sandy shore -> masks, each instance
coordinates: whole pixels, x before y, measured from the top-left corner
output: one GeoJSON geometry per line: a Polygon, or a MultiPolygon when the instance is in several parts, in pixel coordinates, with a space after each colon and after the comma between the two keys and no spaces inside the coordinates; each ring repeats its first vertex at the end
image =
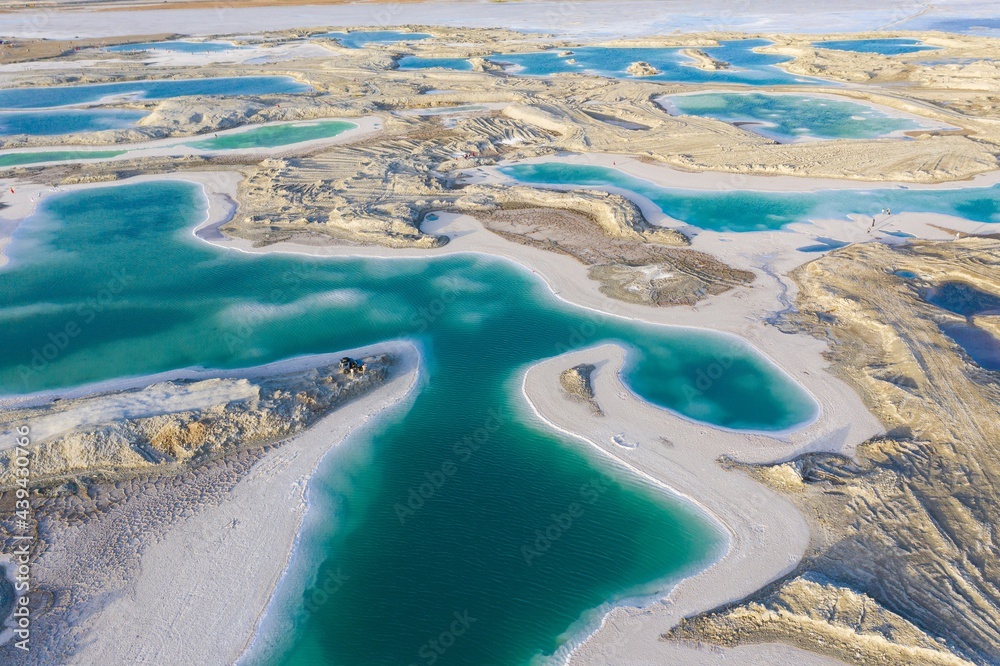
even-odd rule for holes
{"type": "MultiPolygon", "coordinates": [[[[704,571],[680,582],[663,601],[641,609],[623,606],[609,613],[596,633],[576,649],[573,664],[639,663],[646,658],[655,663],[675,663],[674,646],[658,641],[657,636],[685,616],[741,598],[794,568],[809,543],[809,527],[793,504],[743,474],[724,471],[716,460],[725,454],[743,460],[770,460],[788,457],[797,448],[784,438],[727,431],[686,420],[641,400],[622,383],[620,375],[626,351],[617,345],[602,345],[551,359],[529,369],[523,379],[523,392],[537,415],[556,429],[583,440],[657,484],[678,493],[698,505],[720,522],[729,536],[728,550],[722,559],[704,571]],[[594,416],[589,405],[569,400],[559,385],[560,372],[582,362],[597,366],[592,378],[595,397],[605,416],[594,416]],[[638,446],[625,448],[612,440],[616,436],[638,446]]],[[[880,432],[881,426],[872,418],[859,418],[843,432],[847,410],[860,408],[860,399],[843,393],[825,392],[818,394],[823,408],[817,421],[795,433],[795,439],[834,449],[880,432]]],[[[820,366],[805,360],[803,371],[824,374],[820,366]]]]}
{"type": "MultiPolygon", "coordinates": [[[[643,458],[657,453],[608,447],[604,450],[670,488],[677,489],[707,508],[731,533],[733,551],[720,564],[678,588],[686,614],[704,609],[751,592],[797,564],[809,537],[802,518],[790,504],[745,478],[735,482],[712,462],[719,453],[727,452],[744,461],[771,461],[810,451],[832,451],[850,453],[854,446],[883,430],[851,388],[825,371],[824,344],[806,335],[786,335],[760,322],[769,314],[784,307],[788,279],[777,277],[747,289],[738,289],[691,308],[653,308],[616,301],[600,293],[583,266],[569,257],[512,243],[486,231],[470,216],[441,214],[436,221],[425,224],[426,231],[451,235],[453,241],[438,250],[389,250],[382,248],[310,247],[281,243],[260,250],[245,242],[224,238],[217,231],[218,222],[206,221],[194,233],[221,247],[256,253],[284,252],[331,256],[401,257],[422,258],[474,251],[512,260],[544,279],[558,298],[596,311],[651,322],[729,332],[738,335],[786,371],[818,400],[819,417],[806,428],[777,437],[729,432],[683,419],[631,397],[630,405],[644,414],[635,422],[668,423],[667,433],[681,432],[680,441],[713,442],[683,462],[653,464],[643,458]],[[745,501],[744,490],[752,497],[767,499],[758,504],[745,501]],[[747,503],[761,508],[760,513],[745,514],[747,503]],[[732,492],[719,495],[719,480],[732,492]],[[699,484],[696,475],[704,471],[708,482],[699,484]],[[751,556],[762,547],[760,559],[751,556]]],[[[643,610],[616,609],[598,632],[581,649],[583,663],[608,663],[603,651],[622,642],[622,631],[630,636],[623,644],[641,652],[665,629],[682,615],[643,610]]],[[[801,651],[774,648],[792,663],[832,663],[824,659],[799,660],[801,651]]],[[[539,367],[562,370],[574,364],[568,358],[539,367]]],[[[750,647],[732,651],[751,660],[762,657],[750,647]]],[[[734,245],[724,245],[724,260],[738,259],[734,245]]],[[[682,652],[695,648],[672,646],[682,652]]],[[[609,372],[617,383],[617,372],[609,372]]],[[[697,651],[683,658],[699,656],[697,651]]]]}
{"type": "MultiPolygon", "coordinates": [[[[935,131],[960,129],[954,125],[882,104],[863,97],[858,97],[856,91],[844,91],[850,94],[837,94],[818,92],[803,92],[767,90],[746,92],[734,86],[727,89],[701,89],[694,91],[659,96],[653,100],[673,117],[686,115],[671,103],[671,98],[709,94],[730,94],[737,93],[752,94],[756,93],[771,96],[781,95],[827,99],[840,102],[852,102],[879,112],[890,118],[896,118],[909,120],[917,124],[916,128],[892,131],[882,138],[904,138],[906,132],[917,130],[935,131]]],[[[743,129],[772,138],[767,132],[771,129],[764,120],[751,121],[740,121],[746,125],[743,129]],[[760,133],[754,130],[757,126],[761,127],[760,133]]],[[[841,139],[823,139],[808,134],[791,140],[782,137],[780,143],[794,143],[836,140],[841,139]]],[[[724,120],[718,122],[734,123],[724,120]]]]}
{"type": "MultiPolygon", "coordinates": [[[[608,153],[589,153],[534,157],[516,162],[516,164],[531,164],[553,162],[615,168],[629,175],[667,187],[714,191],[743,190],[782,192],[804,192],[820,190],[860,190],[904,188],[919,190],[941,190],[991,186],[1000,182],[1000,170],[981,174],[961,182],[917,183],[888,180],[874,182],[792,175],[756,175],[708,171],[685,171],[662,164],[643,161],[629,155],[608,153]]],[[[510,178],[499,173],[496,167],[483,167],[466,171],[468,177],[465,182],[515,182],[510,178]]],[[[568,188],[568,186],[554,186],[552,188],[568,188]]]]}
{"type": "Polygon", "coordinates": [[[124,150],[124,154],[108,158],[97,158],[101,162],[109,162],[168,156],[246,154],[267,157],[283,157],[325,147],[353,142],[373,135],[382,129],[383,119],[378,116],[365,116],[359,118],[337,117],[321,117],[297,120],[242,125],[233,129],[210,133],[154,140],[140,143],[34,146],[0,151],[0,156],[27,153],[78,151],[82,156],[76,159],[45,162],[49,165],[87,161],[86,153],[93,151],[124,150]],[[189,144],[214,138],[241,134],[261,128],[285,125],[316,124],[329,121],[339,121],[353,123],[354,127],[332,137],[314,139],[272,147],[217,149],[192,148],[189,144]]]}
{"type": "MultiPolygon", "coordinates": [[[[387,384],[333,412],[304,433],[266,454],[223,501],[177,523],[158,541],[148,545],[142,556],[140,576],[129,587],[128,593],[109,600],[101,612],[86,621],[84,628],[90,641],[74,658],[74,664],[163,664],[235,662],[246,649],[287,566],[307,509],[308,481],[327,453],[390,409],[400,409],[413,394],[419,379],[419,351],[408,342],[393,342],[340,353],[355,356],[378,352],[393,352],[399,363],[387,384]]],[[[309,360],[305,358],[291,361],[300,364],[309,360]]]]}
{"type": "Polygon", "coordinates": [[[9,193],[3,198],[6,207],[0,210],[0,267],[6,265],[9,259],[2,251],[10,243],[12,235],[23,220],[33,214],[44,199],[50,195],[95,188],[166,180],[191,182],[201,186],[206,197],[208,208],[204,224],[219,224],[229,219],[234,207],[237,188],[242,176],[237,172],[183,172],[164,174],[147,174],[118,181],[86,183],[62,187],[54,187],[30,182],[24,183],[15,179],[0,179],[0,188],[9,193]]]}
{"type": "MultiPolygon", "coordinates": [[[[680,444],[665,458],[648,446],[628,450],[613,446],[604,431],[574,431],[582,422],[563,422],[560,427],[580,435],[661,484],[680,491],[709,510],[730,531],[731,551],[718,565],[680,585],[663,608],[638,610],[621,608],[612,612],[597,633],[580,648],[580,663],[608,663],[622,649],[621,658],[663,648],[655,638],[677,618],[747,594],[796,565],[809,538],[802,518],[788,503],[745,478],[722,472],[713,461],[723,451],[745,461],[771,461],[810,451],[851,452],[854,446],[883,430],[852,389],[825,371],[824,343],[804,335],[788,335],[762,323],[770,314],[784,307],[791,284],[780,272],[769,278],[765,273],[754,285],[711,298],[695,307],[655,308],[621,302],[601,294],[583,266],[570,257],[512,243],[484,230],[473,217],[443,214],[424,228],[431,233],[447,233],[454,240],[436,250],[391,250],[383,248],[319,247],[280,243],[263,249],[221,236],[217,228],[231,217],[238,174],[211,173],[207,174],[175,174],[176,178],[202,183],[210,202],[205,220],[192,233],[222,248],[255,253],[306,253],[316,255],[421,258],[475,251],[509,259],[545,280],[557,298],[603,313],[656,323],[728,332],[741,337],[800,383],[820,404],[818,419],[806,427],[779,437],[735,433],[684,420],[632,397],[617,398],[617,366],[621,362],[620,349],[607,347],[575,353],[583,356],[604,353],[603,363],[614,370],[598,373],[599,396],[606,410],[622,401],[620,417],[634,429],[646,422],[680,444]],[[674,455],[690,446],[691,456],[674,455]]],[[[735,265],[745,264],[755,256],[776,253],[769,234],[740,234],[740,244],[723,242],[723,234],[716,234],[721,259],[735,265]]],[[[528,380],[526,390],[539,411],[559,425],[559,410],[546,403],[528,380]]],[[[576,355],[539,366],[528,377],[545,376],[575,363],[576,355]]],[[[110,624],[97,631],[98,635],[121,637],[110,624]]],[[[162,621],[146,616],[143,626],[161,626],[162,621]]],[[[164,178],[150,175],[121,182],[126,183],[164,178]]],[[[652,430],[638,430],[637,440],[648,439],[652,430]]],[[[737,654],[758,654],[741,647],[737,654]]],[[[804,187],[806,179],[793,179],[804,187]]]]}

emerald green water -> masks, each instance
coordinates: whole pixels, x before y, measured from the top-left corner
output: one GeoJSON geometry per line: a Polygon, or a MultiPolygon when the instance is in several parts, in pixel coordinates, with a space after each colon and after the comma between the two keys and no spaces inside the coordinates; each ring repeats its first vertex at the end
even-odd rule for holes
{"type": "Polygon", "coordinates": [[[318,139],[333,137],[358,126],[354,123],[342,121],[315,121],[313,122],[293,123],[265,126],[243,132],[227,134],[209,139],[186,143],[190,147],[211,150],[258,148],[274,147],[318,139]]]}
{"type": "Polygon", "coordinates": [[[61,151],[23,152],[0,154],[0,167],[6,167],[45,162],[90,159],[105,159],[124,154],[124,150],[87,151],[77,150],[61,151]]]}
{"type": "Polygon", "coordinates": [[[431,664],[521,664],[554,651],[599,608],[622,598],[654,592],[670,580],[697,570],[719,554],[721,535],[702,515],[671,497],[611,468],[579,442],[568,442],[527,417],[518,384],[522,369],[537,360],[605,340],[624,340],[634,348],[625,380],[644,397],[687,416],[727,427],[780,431],[813,418],[815,403],[790,379],[733,338],[691,330],[638,324],[579,309],[557,301],[528,270],[478,254],[428,260],[362,260],[250,255],[216,249],[194,238],[189,229],[206,211],[199,187],[171,180],[58,194],[17,231],[8,249],[12,261],[0,271],[0,328],[5,353],[0,359],[0,394],[21,393],[190,366],[236,367],[406,337],[419,341],[425,353],[425,381],[412,404],[337,453],[310,487],[312,527],[302,536],[299,553],[316,576],[309,589],[282,590],[289,603],[271,609],[272,617],[292,623],[290,634],[263,635],[251,664],[431,664]]]}
{"type": "Polygon", "coordinates": [[[789,224],[819,219],[841,219],[851,214],[874,216],[887,208],[893,213],[912,212],[945,214],[985,223],[1000,223],[1000,185],[951,189],[911,189],[904,187],[872,189],[838,189],[792,192],[778,192],[747,190],[699,190],[668,187],[628,175],[617,169],[597,166],[559,163],[533,163],[501,167],[500,172],[522,183],[582,187],[619,188],[648,199],[666,215],[681,222],[704,229],[739,232],[779,229],[789,224]]]}

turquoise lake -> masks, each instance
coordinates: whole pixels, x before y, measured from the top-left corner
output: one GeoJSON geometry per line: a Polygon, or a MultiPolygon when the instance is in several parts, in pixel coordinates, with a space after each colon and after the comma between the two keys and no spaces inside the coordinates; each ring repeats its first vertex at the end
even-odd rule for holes
{"type": "Polygon", "coordinates": [[[356,49],[363,48],[371,44],[391,44],[429,39],[432,35],[425,33],[410,33],[398,31],[354,31],[350,32],[331,32],[312,35],[313,38],[323,38],[336,39],[343,47],[356,49]]]}
{"type": "Polygon", "coordinates": [[[83,190],[55,196],[14,233],[9,264],[0,270],[0,327],[6,352],[0,359],[0,394],[23,393],[191,366],[231,368],[407,337],[423,345],[427,380],[408,409],[389,417],[353,445],[338,450],[311,486],[312,503],[323,516],[301,539],[319,587],[333,576],[347,581],[319,604],[318,589],[291,591],[295,632],[282,639],[266,636],[253,664],[425,664],[428,642],[461,617],[468,627],[436,664],[527,664],[534,656],[551,654],[608,602],[663,590],[664,583],[697,570],[719,555],[723,540],[716,527],[690,506],[614,468],[577,442],[567,441],[526,416],[517,378],[534,361],[607,340],[623,340],[633,350],[625,379],[641,396],[691,418],[730,428],[779,431],[813,419],[816,404],[797,384],[734,338],[702,331],[640,324],[572,307],[557,300],[529,270],[478,254],[423,260],[369,260],[250,255],[211,247],[193,237],[189,229],[205,215],[206,203],[197,185],[167,181],[83,190]],[[412,493],[448,465],[452,472],[412,514],[399,512],[412,493]],[[540,557],[524,553],[555,522],[565,527],[540,557]],[[563,521],[570,506],[579,507],[570,526],[563,521]],[[72,323],[74,336],[60,338],[72,323]]]}
{"type": "Polygon", "coordinates": [[[885,136],[897,131],[917,129],[922,125],[911,119],[891,116],[866,104],[845,100],[805,95],[747,93],[700,93],[685,95],[675,95],[661,98],[661,104],[680,114],[712,118],[730,123],[740,123],[743,128],[782,142],[788,142],[805,139],[869,139],[885,136]]]}
{"type": "MultiPolygon", "coordinates": [[[[699,83],[738,83],[756,85],[793,85],[807,83],[816,83],[817,79],[792,75],[774,65],[789,61],[790,57],[758,53],[752,49],[771,44],[766,40],[749,39],[721,41],[717,46],[698,47],[715,58],[732,64],[732,69],[707,71],[693,65],[694,61],[682,53],[683,48],[646,48],[589,46],[569,49],[570,55],[561,55],[563,49],[517,54],[494,54],[488,59],[513,66],[510,71],[519,75],[542,76],[560,73],[590,73],[613,78],[634,78],[625,71],[634,62],[645,61],[660,70],[660,74],[642,78],[642,80],[699,83]]],[[[400,65],[410,68],[422,68],[425,59],[412,57],[401,60],[400,65]]],[[[446,63],[438,62],[430,66],[455,68],[446,63]]]]}
{"type": "Polygon", "coordinates": [[[163,99],[195,95],[221,96],[281,94],[306,92],[312,88],[286,76],[250,76],[191,79],[166,79],[82,85],[0,89],[0,109],[33,109],[94,103],[111,96],[129,96],[141,99],[163,99]]]}
{"type": "Polygon", "coordinates": [[[813,46],[826,49],[870,53],[885,55],[897,55],[937,49],[937,47],[930,46],[916,40],[903,38],[887,38],[882,39],[833,40],[813,42],[813,46]]]}
{"type": "Polygon", "coordinates": [[[0,154],[0,167],[8,167],[56,161],[64,161],[88,159],[105,159],[125,154],[125,150],[63,150],[59,151],[23,152],[0,154]]]}
{"type": "Polygon", "coordinates": [[[700,190],[665,187],[646,180],[628,175],[617,169],[597,166],[554,163],[535,163],[501,167],[499,171],[510,178],[529,184],[623,189],[650,200],[667,216],[686,224],[708,230],[743,232],[778,229],[792,223],[821,219],[843,219],[852,214],[874,216],[882,211],[936,213],[956,216],[977,222],[1000,223],[1000,185],[954,189],[919,190],[906,188],[878,188],[823,190],[799,192],[777,192],[746,190],[700,190]]]}
{"type": "Polygon", "coordinates": [[[144,111],[124,109],[59,109],[55,110],[15,112],[0,112],[0,136],[10,136],[23,134],[41,136],[65,134],[80,132],[89,132],[132,127],[148,114],[144,111]]]}
{"type": "Polygon", "coordinates": [[[472,64],[468,59],[458,58],[435,58],[412,56],[404,56],[397,61],[401,69],[424,69],[439,68],[457,71],[472,71],[472,64]]]}
{"type": "Polygon", "coordinates": [[[257,148],[275,147],[324,138],[331,138],[358,126],[354,123],[343,121],[311,121],[265,126],[241,132],[226,134],[208,139],[184,143],[190,147],[212,150],[257,148]]]}
{"type": "Polygon", "coordinates": [[[123,44],[108,47],[104,50],[114,52],[127,52],[160,51],[190,53],[220,52],[248,48],[227,42],[197,42],[179,40],[171,41],[123,44]]]}
{"type": "MultiPolygon", "coordinates": [[[[358,126],[350,122],[317,120],[259,127],[245,131],[177,144],[205,150],[217,150],[279,147],[312,140],[334,137],[358,126]]],[[[119,150],[45,150],[33,152],[0,153],[0,167],[6,167],[48,162],[87,159],[105,159],[122,155],[129,151],[119,150]]],[[[62,111],[34,113],[39,118],[23,129],[33,130],[27,133],[58,129],[58,123],[53,127],[45,126],[45,120],[64,115],[62,111]]],[[[91,131],[110,128],[102,126],[86,113],[80,114],[70,113],[70,118],[75,120],[82,115],[81,124],[72,129],[73,125],[66,127],[67,131],[91,131]]],[[[18,132],[7,132],[3,114],[0,114],[0,135],[18,132]]],[[[32,112],[12,115],[33,116],[32,112]]],[[[110,127],[128,127],[130,123],[110,127]]]]}

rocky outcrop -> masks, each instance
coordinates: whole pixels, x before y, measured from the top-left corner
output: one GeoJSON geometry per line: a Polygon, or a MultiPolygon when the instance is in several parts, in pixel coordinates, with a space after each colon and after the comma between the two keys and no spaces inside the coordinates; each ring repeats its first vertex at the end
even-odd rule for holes
{"type": "Polygon", "coordinates": [[[754,602],[726,611],[683,621],[664,637],[671,639],[708,641],[728,647],[753,643],[785,643],[861,666],[889,666],[895,664],[908,664],[914,666],[969,666],[969,662],[950,653],[939,643],[908,621],[884,608],[866,595],[832,584],[821,576],[800,576],[784,583],[754,602]]]}
{"type": "Polygon", "coordinates": [[[562,372],[559,377],[560,385],[570,399],[589,404],[594,414],[604,415],[596,399],[591,383],[591,375],[597,367],[591,364],[581,364],[568,369],[562,372]]]}
{"type": "Polygon", "coordinates": [[[486,72],[499,73],[504,71],[504,68],[500,65],[485,58],[477,57],[469,59],[472,67],[472,71],[479,72],[486,72]]]}
{"type": "MultiPolygon", "coordinates": [[[[103,477],[140,473],[177,473],[187,467],[240,449],[255,448],[291,437],[342,403],[379,385],[386,377],[392,358],[384,356],[366,360],[365,373],[343,371],[336,364],[296,373],[261,378],[255,381],[214,379],[160,383],[136,390],[61,401],[53,406],[2,414],[3,421],[33,422],[39,429],[54,421],[81,421],[86,425],[59,430],[53,437],[36,436],[29,448],[32,464],[32,483],[41,486],[62,483],[79,475],[103,477]],[[88,426],[88,415],[108,411],[104,404],[112,398],[116,404],[145,404],[158,401],[158,396],[176,393],[195,394],[201,392],[210,397],[209,402],[194,409],[170,410],[169,403],[154,414],[132,418],[118,418],[88,426]]],[[[9,464],[12,450],[0,451],[0,492],[15,486],[14,466],[9,464]]]]}
{"type": "Polygon", "coordinates": [[[694,66],[704,70],[711,71],[723,70],[731,68],[731,63],[714,58],[701,49],[689,48],[681,51],[682,54],[694,60],[694,66]]]}
{"type": "Polygon", "coordinates": [[[634,239],[664,245],[680,246],[690,244],[685,236],[673,229],[657,227],[649,224],[637,206],[627,198],[598,190],[559,191],[523,186],[502,187],[494,186],[468,186],[463,191],[463,196],[455,202],[454,207],[464,212],[477,212],[488,213],[498,209],[535,208],[550,208],[575,212],[583,215],[593,221],[606,236],[613,238],[634,239]]]}
{"type": "Polygon", "coordinates": [[[639,77],[655,76],[661,73],[658,69],[654,67],[647,62],[643,61],[638,61],[629,65],[626,72],[632,76],[639,77]]]}

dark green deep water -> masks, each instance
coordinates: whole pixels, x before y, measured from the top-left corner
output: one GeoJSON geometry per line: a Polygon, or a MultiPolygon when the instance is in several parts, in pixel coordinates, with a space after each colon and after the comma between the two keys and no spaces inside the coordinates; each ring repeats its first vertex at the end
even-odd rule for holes
{"type": "Polygon", "coordinates": [[[16,232],[8,266],[0,270],[0,394],[23,393],[190,366],[237,367],[409,337],[424,349],[426,378],[414,401],[335,452],[312,483],[310,525],[300,542],[299,563],[315,574],[312,588],[284,589],[270,619],[294,623],[291,633],[264,633],[250,662],[270,664],[522,664],[553,652],[607,603],[664,589],[666,581],[694,572],[720,553],[721,537],[716,528],[691,507],[611,466],[579,442],[567,441],[528,417],[517,379],[525,367],[542,358],[608,340],[626,341],[633,349],[627,380],[641,396],[688,417],[731,428],[781,431],[813,417],[814,403],[792,380],[732,338],[690,330],[642,325],[574,308],[556,300],[532,274],[507,262],[474,255],[426,260],[367,260],[248,255],[216,249],[192,237],[190,229],[205,213],[199,188],[182,182],[155,182],[59,194],[16,232]],[[698,380],[713,364],[726,369],[712,383],[698,380]]]}

